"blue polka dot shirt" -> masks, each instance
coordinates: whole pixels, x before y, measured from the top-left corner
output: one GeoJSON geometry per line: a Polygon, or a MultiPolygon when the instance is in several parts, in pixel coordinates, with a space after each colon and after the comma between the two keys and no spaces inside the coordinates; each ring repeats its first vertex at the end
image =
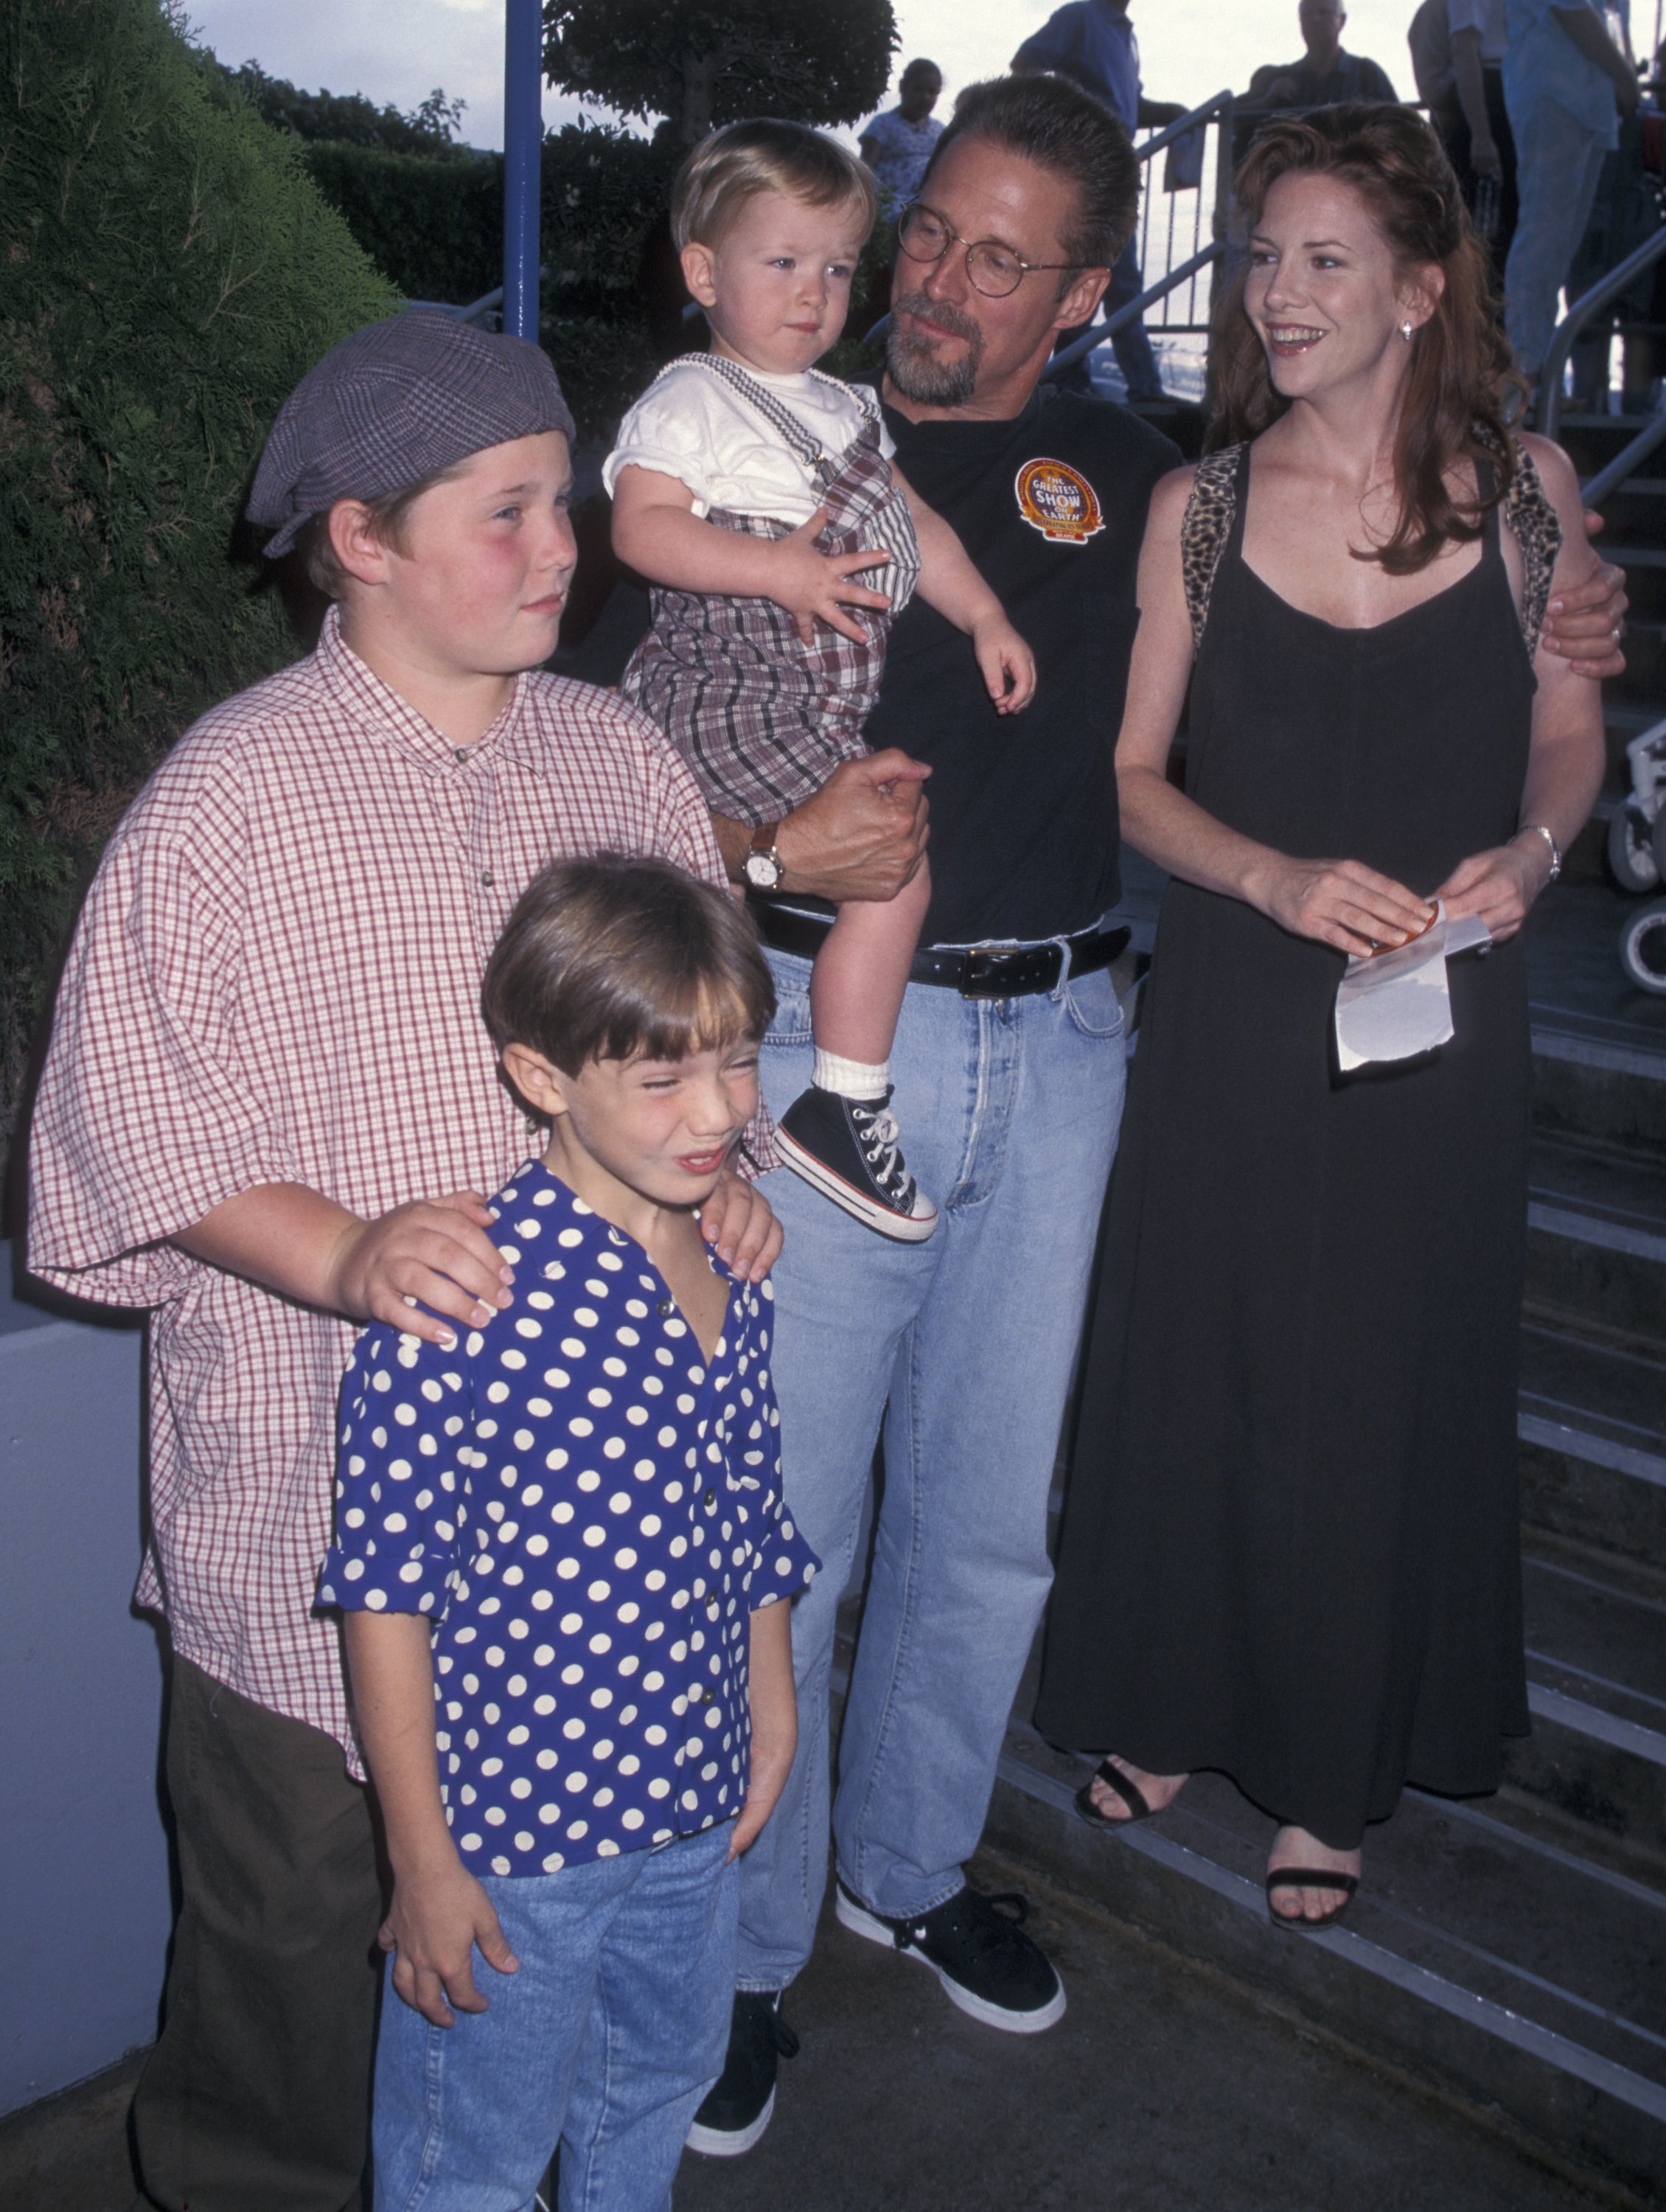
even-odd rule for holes
{"type": "Polygon", "coordinates": [[[700,1832],[738,1813],[748,1779],[748,1614],[804,1587],[820,1565],[782,1507],[778,1415],[769,1369],[772,1293],[711,1263],[732,1285],[723,1334],[709,1367],[662,1277],[636,1243],[603,1220],[536,1161],[496,1198],[493,1237],[517,1272],[512,1304],[449,1352],[379,1324],[360,1337],[342,1385],[336,1540],[321,1569],[321,1603],[432,1615],[439,1778],[446,1819],[462,1861],[477,1874],[530,1877],[700,1832]]]}

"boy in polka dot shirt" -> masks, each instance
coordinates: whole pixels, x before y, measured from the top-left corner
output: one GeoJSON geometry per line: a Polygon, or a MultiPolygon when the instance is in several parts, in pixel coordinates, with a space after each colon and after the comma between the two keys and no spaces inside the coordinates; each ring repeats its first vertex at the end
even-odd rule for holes
{"type": "Polygon", "coordinates": [[[321,1571],[320,1601],[342,1608],[356,1719],[385,1818],[395,1891],[381,1941],[394,1960],[379,2041],[375,2096],[376,2206],[527,2206],[559,2142],[561,2205],[597,2212],[652,2212],[664,2205],[690,2121],[724,2061],[736,1966],[738,1856],[762,1828],[791,1766],[797,1735],[787,1603],[819,1564],[782,1509],[768,1287],[736,1275],[702,1241],[697,1214],[756,1106],[758,1044],[774,1006],[772,981],[744,918],[724,895],[662,862],[603,858],[548,868],[522,897],[489,963],[482,1001],[506,1079],[551,1137],[494,1201],[493,1238],[516,1274],[512,1302],[449,1346],[378,1324],[360,1339],[342,1388],[336,1541],[321,1571]]]}

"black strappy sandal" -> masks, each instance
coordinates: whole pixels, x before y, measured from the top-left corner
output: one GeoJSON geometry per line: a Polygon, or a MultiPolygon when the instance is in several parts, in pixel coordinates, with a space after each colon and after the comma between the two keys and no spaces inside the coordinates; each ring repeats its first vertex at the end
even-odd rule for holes
{"type": "Polygon", "coordinates": [[[1107,1757],[1100,1761],[1093,1778],[1075,1793],[1074,1805],[1080,1816],[1093,1826],[1118,1830],[1151,1818],[1156,1809],[1149,1804],[1137,1785],[1107,1757]],[[1093,1802],[1092,1790],[1094,1780],[1105,1782],[1129,1808],[1124,1817],[1113,1817],[1104,1813],[1093,1802]]]}
{"type": "Polygon", "coordinates": [[[1287,1866],[1269,1872],[1264,1879],[1269,1919],[1278,1927],[1301,1932],[1314,1932],[1333,1926],[1346,1911],[1358,1888],[1358,1877],[1338,1870],[1287,1866]],[[1306,1887],[1332,1890],[1341,1893],[1340,1901],[1333,1909],[1314,1919],[1298,1915],[1287,1916],[1275,1910],[1272,1899],[1276,1890],[1306,1887]]]}

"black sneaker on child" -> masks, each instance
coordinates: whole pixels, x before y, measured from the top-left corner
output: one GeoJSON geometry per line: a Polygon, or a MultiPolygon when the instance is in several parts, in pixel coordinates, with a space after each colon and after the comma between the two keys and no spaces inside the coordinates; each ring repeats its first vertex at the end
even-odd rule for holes
{"type": "Polygon", "coordinates": [[[721,2157],[739,2156],[752,2148],[765,2133],[772,2114],[778,2059],[795,2057],[799,2046],[797,2036],[778,2016],[780,1992],[736,1991],[724,2071],[699,2108],[686,2139],[686,2147],[701,2154],[721,2157]]]}
{"type": "Polygon", "coordinates": [[[876,1099],[855,1100],[814,1085],[803,1091],[780,1118],[777,1131],[785,1164],[867,1226],[897,1241],[922,1242],[933,1234],[938,1220],[936,1206],[918,1188],[902,1158],[897,1121],[890,1111],[891,1085],[876,1099]]]}
{"type": "Polygon", "coordinates": [[[1021,1930],[1028,1901],[1015,1892],[985,1896],[966,1887],[936,1907],[912,1920],[881,1916],[861,1905],[840,1880],[837,1885],[835,1910],[839,1921],[852,1932],[895,1948],[930,1966],[954,2004],[981,2022],[1009,2032],[1033,2034],[1051,2027],[1063,2015],[1067,2003],[1060,1977],[1039,1947],[1021,1930]]]}

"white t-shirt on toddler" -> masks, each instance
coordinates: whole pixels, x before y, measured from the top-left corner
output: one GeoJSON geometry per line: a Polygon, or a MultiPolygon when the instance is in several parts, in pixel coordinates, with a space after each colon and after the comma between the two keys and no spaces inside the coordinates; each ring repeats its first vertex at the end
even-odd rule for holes
{"type": "MultiPolygon", "coordinates": [[[[615,447],[603,465],[603,483],[611,495],[621,469],[633,465],[675,477],[693,493],[694,515],[702,519],[712,508],[777,519],[795,526],[809,520],[822,502],[814,480],[784,440],[742,397],[718,376],[691,362],[674,364],[625,416],[615,447]]],[[[785,405],[831,459],[837,459],[857,438],[865,420],[861,402],[850,386],[815,371],[775,376],[748,368],[747,374],[785,405]]],[[[879,447],[888,459],[896,446],[881,421],[879,447]]]]}

